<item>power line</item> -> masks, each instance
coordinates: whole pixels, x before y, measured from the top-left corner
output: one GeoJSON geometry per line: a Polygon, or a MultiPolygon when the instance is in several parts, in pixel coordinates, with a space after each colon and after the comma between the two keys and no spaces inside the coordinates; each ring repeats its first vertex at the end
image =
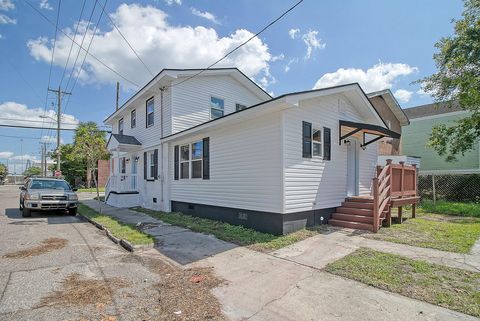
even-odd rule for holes
{"type": "MultiPolygon", "coordinates": [[[[96,61],[112,72],[126,81],[131,84],[138,88],[140,88],[140,86],[136,83],[127,78],[111,67],[98,58],[93,54],[89,52],[70,37],[66,32],[58,28],[56,29],[63,33],[66,37],[72,41],[81,49],[86,52],[91,57],[96,61]]],[[[27,4],[46,20],[46,21],[52,25],[55,25],[52,21],[39,10],[34,6],[27,0],[24,0],[27,4]]]]}
{"type": "MultiPolygon", "coordinates": [[[[74,82],[72,87],[69,92],[73,92],[74,89],[78,81],[80,74],[81,71],[85,63],[87,55],[89,54],[89,51],[92,44],[99,24],[103,15],[104,11],[102,10],[96,24],[91,38],[87,48],[85,56],[83,58],[82,64],[81,64],[74,82]]],[[[70,100],[68,96],[67,101],[65,105],[64,112],[65,114],[70,100]]],[[[105,4],[104,5],[106,4],[108,0],[105,0],[105,4]]]]}
{"type": "MultiPolygon", "coordinates": [[[[38,129],[53,130],[57,130],[57,128],[51,128],[41,127],[31,126],[13,125],[0,124],[0,127],[18,128],[31,129],[38,129]]],[[[76,131],[76,128],[60,128],[60,130],[69,131],[76,131]]],[[[112,131],[110,130],[105,130],[99,129],[99,131],[110,133],[112,131]]]]}
{"type": "MultiPolygon", "coordinates": [[[[74,44],[72,40],[72,42],[69,51],[69,52],[64,68],[60,82],[60,87],[61,87],[68,65],[74,44]]],[[[77,25],[75,31],[73,39],[75,39],[78,33],[78,31],[83,14],[86,3],[86,0],[84,0],[81,10],[77,25]]]]}
{"type": "Polygon", "coordinates": [[[30,139],[37,140],[40,138],[36,137],[21,136],[5,135],[0,134],[0,137],[12,138],[21,139],[30,139]]]}
{"type": "Polygon", "coordinates": [[[233,49],[226,54],[224,56],[213,63],[206,68],[201,70],[197,73],[183,80],[178,83],[168,86],[166,86],[166,88],[170,88],[179,85],[196,77],[214,66],[225,59],[231,54],[240,48],[245,45],[253,39],[258,36],[270,27],[277,22],[303,2],[303,0],[301,0],[284,12],[278,17],[263,28],[244,42],[233,49]]]}
{"type": "Polygon", "coordinates": [[[103,5],[102,8],[102,10],[108,18],[114,27],[118,32],[130,48],[132,51],[150,74],[153,78],[155,76],[154,73],[153,73],[135,50],[130,43],[123,34],[113,20],[105,11],[105,5],[103,5]]]}
{"type": "MultiPolygon", "coordinates": [[[[46,114],[48,102],[48,97],[49,93],[48,88],[50,87],[52,70],[54,58],[56,44],[58,28],[59,17],[61,4],[61,0],[59,0],[58,4],[56,20],[55,26],[54,37],[54,41],[53,45],[51,58],[50,63],[48,81],[46,96],[45,101],[44,111],[44,115],[46,114]]],[[[44,135],[43,134],[43,129],[42,132],[40,136],[44,135]]]]}
{"type": "MultiPolygon", "coordinates": [[[[26,119],[10,118],[0,117],[0,120],[16,121],[25,122],[42,123],[43,123],[43,120],[30,120],[26,119]]],[[[78,123],[74,123],[62,122],[62,124],[67,125],[78,125],[78,123]]]]}

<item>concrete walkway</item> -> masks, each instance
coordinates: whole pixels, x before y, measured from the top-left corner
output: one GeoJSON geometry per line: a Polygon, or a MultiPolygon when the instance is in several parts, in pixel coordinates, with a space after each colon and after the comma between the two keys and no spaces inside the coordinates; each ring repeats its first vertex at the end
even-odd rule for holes
{"type": "Polygon", "coordinates": [[[219,240],[215,236],[192,232],[187,229],[171,225],[163,222],[148,215],[135,211],[124,208],[118,208],[110,206],[102,202],[90,199],[91,200],[82,200],[81,202],[103,214],[111,216],[122,222],[139,226],[142,231],[153,236],[155,240],[155,248],[161,253],[178,264],[183,265],[197,261],[205,258],[234,248],[236,245],[219,240]]]}
{"type": "Polygon", "coordinates": [[[414,259],[422,260],[451,267],[480,272],[480,254],[477,250],[480,241],[478,241],[471,254],[467,254],[448,252],[427,248],[416,247],[407,245],[375,240],[362,237],[355,231],[347,229],[340,229],[332,228],[329,233],[321,234],[281,249],[272,253],[274,256],[316,268],[320,269],[324,267],[329,263],[339,259],[353,252],[361,247],[371,248],[378,251],[401,255],[407,257],[414,259]]]}
{"type": "MultiPolygon", "coordinates": [[[[126,209],[115,208],[96,201],[82,201],[87,205],[97,209],[100,204],[103,213],[132,224],[142,223],[146,232],[156,237],[157,250],[187,267],[213,267],[216,274],[225,280],[224,284],[213,291],[222,304],[223,313],[231,320],[299,321],[316,320],[437,320],[478,320],[477,318],[368,286],[358,282],[326,273],[321,270],[325,265],[342,257],[363,246],[389,252],[397,251],[395,243],[391,248],[388,243],[365,239],[343,230],[333,230],[326,234],[316,236],[269,254],[261,253],[221,241],[212,236],[192,232],[188,230],[166,224],[147,215],[126,209]]],[[[439,253],[422,252],[412,253],[418,249],[412,247],[409,251],[399,254],[432,261],[440,259],[439,253]]],[[[452,265],[462,263],[456,257],[449,257],[445,262],[452,265]]],[[[473,269],[465,263],[462,268],[473,269]]]]}

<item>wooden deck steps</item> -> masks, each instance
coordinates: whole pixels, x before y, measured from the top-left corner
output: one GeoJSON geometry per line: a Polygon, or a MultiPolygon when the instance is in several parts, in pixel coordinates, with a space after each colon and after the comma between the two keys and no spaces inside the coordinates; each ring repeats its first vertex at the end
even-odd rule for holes
{"type": "MultiPolygon", "coordinates": [[[[337,207],[335,213],[333,213],[332,217],[329,221],[330,225],[343,227],[370,231],[374,231],[373,218],[373,199],[369,197],[347,197],[340,207],[337,207]]],[[[380,227],[384,219],[388,210],[388,208],[380,215],[379,222],[380,227]]]]}

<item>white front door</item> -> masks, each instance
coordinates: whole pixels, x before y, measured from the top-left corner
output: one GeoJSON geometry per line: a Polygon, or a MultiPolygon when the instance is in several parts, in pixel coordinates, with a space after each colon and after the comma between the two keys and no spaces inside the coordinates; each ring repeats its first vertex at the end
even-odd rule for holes
{"type": "Polygon", "coordinates": [[[359,148],[357,140],[353,138],[349,138],[350,144],[347,143],[347,196],[358,196],[359,191],[358,190],[359,181],[358,177],[359,165],[359,154],[358,150],[359,148]]]}

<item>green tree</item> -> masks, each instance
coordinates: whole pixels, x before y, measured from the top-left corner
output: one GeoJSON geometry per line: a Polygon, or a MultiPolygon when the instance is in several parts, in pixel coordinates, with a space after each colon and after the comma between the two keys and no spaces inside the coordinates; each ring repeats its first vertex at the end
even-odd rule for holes
{"type": "Polygon", "coordinates": [[[469,116],[457,121],[452,126],[438,125],[433,128],[429,141],[429,146],[433,148],[448,161],[456,160],[456,155],[465,153],[473,148],[477,143],[480,136],[480,0],[464,0],[464,9],[461,20],[452,20],[455,26],[453,35],[441,39],[436,44],[437,51],[433,56],[438,71],[434,74],[418,81],[428,93],[432,94],[436,102],[448,101],[450,105],[456,102],[465,110],[470,112],[469,116]]]}
{"type": "Polygon", "coordinates": [[[0,182],[5,180],[5,179],[8,174],[8,169],[6,165],[2,163],[0,163],[0,182]]]}
{"type": "MultiPolygon", "coordinates": [[[[85,162],[87,179],[87,187],[91,187],[91,179],[99,159],[109,159],[109,154],[106,148],[106,132],[99,130],[98,126],[93,122],[83,122],[85,123],[80,123],[75,132],[74,145],[74,151],[79,159],[85,162]]],[[[95,175],[93,175],[93,176],[95,180],[95,175]]]]}
{"type": "Polygon", "coordinates": [[[38,167],[30,167],[24,171],[23,174],[23,175],[27,177],[36,176],[41,176],[42,174],[42,169],[38,167]]]}
{"type": "MultiPolygon", "coordinates": [[[[86,163],[84,159],[77,154],[73,144],[66,144],[60,146],[60,150],[62,175],[63,175],[65,180],[70,183],[71,186],[75,186],[78,180],[86,181],[86,163]]],[[[56,167],[55,165],[52,165],[51,170],[55,171],[56,167]]],[[[56,158],[56,153],[52,152],[52,157],[56,158]]]]}

